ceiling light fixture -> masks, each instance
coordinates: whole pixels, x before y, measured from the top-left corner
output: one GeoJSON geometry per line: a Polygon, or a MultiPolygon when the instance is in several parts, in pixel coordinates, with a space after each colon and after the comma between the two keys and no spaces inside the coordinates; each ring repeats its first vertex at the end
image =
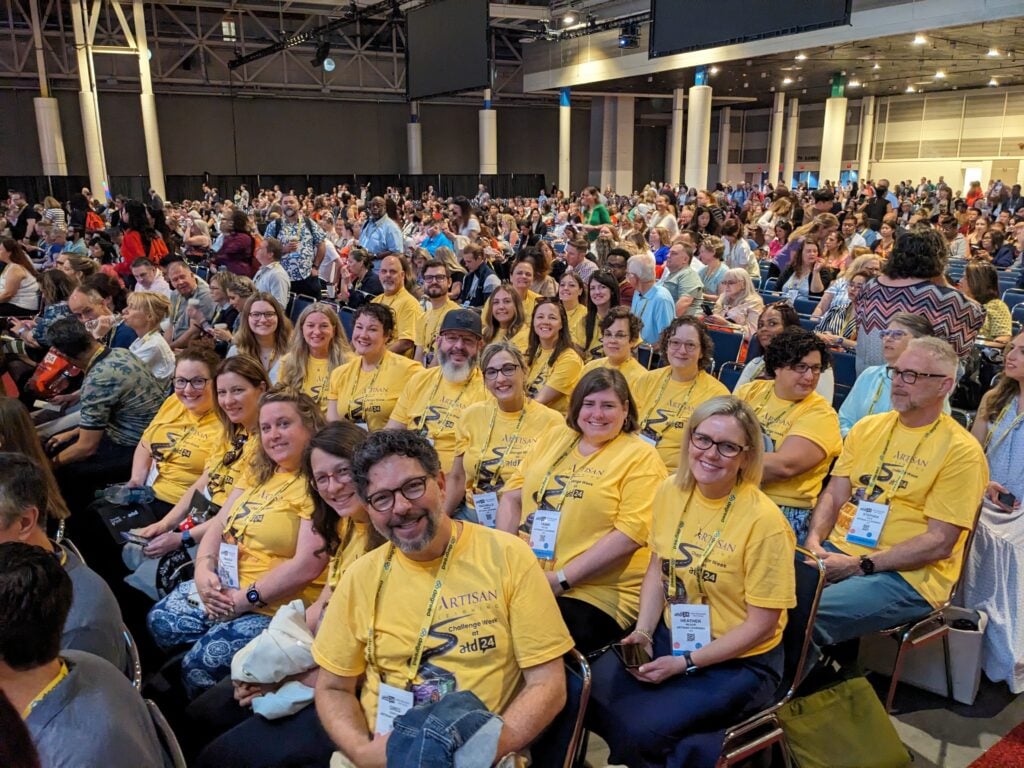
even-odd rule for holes
{"type": "Polygon", "coordinates": [[[934,76],[935,79],[945,79],[946,75],[944,71],[942,70],[937,70],[934,76]]]}
{"type": "Polygon", "coordinates": [[[908,85],[906,91],[906,93],[914,93],[917,91],[916,90],[913,85],[908,85]]]}
{"type": "Polygon", "coordinates": [[[715,75],[719,72],[719,68],[717,66],[714,66],[710,67],[709,72],[711,75],[715,75]]]}
{"type": "Polygon", "coordinates": [[[988,86],[993,87],[995,87],[999,85],[999,84],[998,80],[994,77],[993,77],[988,81],[988,86]]]}
{"type": "Polygon", "coordinates": [[[564,26],[568,26],[577,23],[578,18],[575,12],[569,9],[562,18],[562,22],[564,26]]]}
{"type": "Polygon", "coordinates": [[[807,58],[806,54],[802,53],[800,53],[795,56],[795,60],[798,61],[805,61],[807,58]]]}
{"type": "Polygon", "coordinates": [[[848,83],[848,87],[860,87],[862,83],[858,80],[853,79],[855,80],[850,80],[848,83]]]}
{"type": "Polygon", "coordinates": [[[793,79],[789,77],[785,77],[782,81],[783,85],[788,85],[793,83],[793,79]]]}
{"type": "Polygon", "coordinates": [[[918,46],[923,45],[927,43],[927,39],[919,33],[915,35],[912,41],[912,45],[918,46]]]}
{"type": "Polygon", "coordinates": [[[882,67],[881,66],[880,64],[876,62],[873,66],[873,70],[878,70],[882,67]]]}
{"type": "Polygon", "coordinates": [[[989,57],[997,57],[1000,55],[998,50],[995,48],[990,48],[987,53],[988,58],[989,57]]]}

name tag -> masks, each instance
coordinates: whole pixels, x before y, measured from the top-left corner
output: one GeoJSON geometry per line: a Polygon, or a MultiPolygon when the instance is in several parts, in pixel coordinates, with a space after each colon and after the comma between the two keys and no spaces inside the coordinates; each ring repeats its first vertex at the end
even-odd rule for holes
{"type": "Polygon", "coordinates": [[[492,491],[492,492],[477,493],[473,494],[473,501],[479,523],[489,528],[495,528],[499,503],[497,493],[492,491]]]}
{"type": "Polygon", "coordinates": [[[701,604],[677,603],[669,604],[671,619],[672,655],[680,656],[685,652],[691,652],[711,643],[712,638],[711,631],[710,606],[701,604]]]}
{"type": "Polygon", "coordinates": [[[549,509],[538,509],[534,514],[529,543],[536,557],[542,560],[553,560],[558,528],[560,523],[560,512],[549,509]]]}
{"type": "Polygon", "coordinates": [[[212,501],[212,497],[208,485],[207,485],[202,488],[201,495],[208,501],[212,501]]]}
{"type": "Polygon", "coordinates": [[[394,726],[394,720],[402,715],[414,706],[414,696],[412,692],[381,682],[378,696],[376,721],[374,730],[376,735],[385,735],[391,732],[394,726]]]}
{"type": "Polygon", "coordinates": [[[232,589],[240,589],[238,566],[238,545],[236,544],[221,542],[219,547],[217,571],[218,577],[224,587],[232,589]]]}
{"type": "Polygon", "coordinates": [[[645,427],[639,434],[640,439],[653,447],[657,447],[661,439],[661,436],[657,434],[654,430],[649,427],[645,427]]]}
{"type": "Polygon", "coordinates": [[[847,542],[872,548],[876,548],[889,511],[889,505],[864,500],[860,500],[857,505],[857,510],[850,525],[846,538],[847,542]]]}
{"type": "Polygon", "coordinates": [[[153,461],[145,481],[145,485],[151,488],[155,484],[159,477],[159,469],[157,463],[153,461]]]}

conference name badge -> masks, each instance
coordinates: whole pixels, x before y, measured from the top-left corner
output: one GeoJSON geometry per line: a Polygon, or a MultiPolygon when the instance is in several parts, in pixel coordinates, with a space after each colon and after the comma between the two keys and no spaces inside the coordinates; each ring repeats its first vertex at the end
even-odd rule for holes
{"type": "Polygon", "coordinates": [[[238,545],[233,543],[221,542],[219,546],[217,569],[217,574],[222,586],[231,589],[240,589],[238,565],[238,545]]]}
{"type": "Polygon", "coordinates": [[[376,735],[381,736],[390,733],[394,727],[394,720],[404,714],[414,706],[414,696],[413,692],[381,682],[378,694],[376,722],[374,731],[376,735]]]}
{"type": "Polygon", "coordinates": [[[653,447],[657,447],[662,437],[656,433],[651,427],[644,427],[642,431],[639,434],[640,439],[653,447]]]}
{"type": "Polygon", "coordinates": [[[159,468],[157,462],[153,461],[145,481],[145,486],[152,488],[158,479],[159,477],[159,468]]]}
{"type": "Polygon", "coordinates": [[[857,510],[851,523],[846,536],[846,542],[872,548],[876,548],[889,511],[889,505],[860,499],[857,506],[857,510]]]}
{"type": "Polygon", "coordinates": [[[677,657],[686,652],[692,652],[709,644],[712,640],[711,631],[710,606],[702,604],[680,603],[673,603],[669,605],[671,620],[672,654],[677,657]]]}
{"type": "Polygon", "coordinates": [[[490,491],[491,492],[473,493],[473,501],[479,523],[489,528],[495,528],[499,502],[496,492],[490,491]]]}
{"type": "Polygon", "coordinates": [[[560,523],[560,512],[550,509],[539,509],[534,513],[529,544],[536,557],[542,560],[553,560],[558,528],[560,523]]]}

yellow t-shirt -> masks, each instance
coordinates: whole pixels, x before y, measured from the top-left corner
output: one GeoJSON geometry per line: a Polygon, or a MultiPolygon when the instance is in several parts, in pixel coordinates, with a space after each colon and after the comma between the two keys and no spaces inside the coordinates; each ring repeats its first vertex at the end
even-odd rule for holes
{"type": "MultiPolygon", "coordinates": [[[[584,347],[584,323],[587,309],[585,304],[580,303],[571,311],[566,310],[567,318],[572,339],[574,344],[581,349],[584,347]]],[[[595,325],[595,335],[600,337],[600,329],[595,325]]]]}
{"type": "Polygon", "coordinates": [[[505,329],[499,328],[494,337],[490,343],[495,343],[507,340],[525,354],[529,341],[529,324],[525,322],[511,338],[507,337],[505,329]]]}
{"type": "Polygon", "coordinates": [[[398,399],[413,372],[421,371],[422,367],[416,362],[386,350],[379,365],[371,371],[362,371],[362,358],[357,357],[334,370],[330,379],[328,401],[336,401],[338,414],[358,424],[366,423],[370,431],[382,430],[387,423],[398,399]]]}
{"type": "Polygon", "coordinates": [[[562,395],[546,405],[564,415],[567,411],[571,394],[582,373],[583,363],[579,355],[572,349],[563,350],[552,365],[547,364],[553,352],[538,348],[537,355],[529,370],[527,378],[529,396],[534,396],[548,385],[562,395]]]}
{"type": "Polygon", "coordinates": [[[786,480],[763,484],[762,489],[776,504],[809,510],[815,506],[824,479],[834,459],[843,448],[837,413],[819,393],[813,392],[801,401],[795,402],[780,399],[774,394],[774,381],[765,380],[751,382],[738,388],[735,394],[738,398],[747,402],[757,413],[764,434],[768,436],[776,448],[781,446],[786,437],[795,436],[807,439],[822,449],[825,455],[821,462],[807,472],[786,480]]]}
{"type": "Polygon", "coordinates": [[[176,504],[203,472],[210,453],[215,450],[223,440],[223,427],[212,409],[198,419],[184,406],[175,394],[167,398],[150,424],[143,433],[141,442],[150,452],[157,466],[158,474],[152,487],[156,497],[165,503],[176,504]]]}
{"type": "Polygon", "coordinates": [[[602,318],[599,316],[595,317],[593,336],[589,346],[586,346],[586,312],[583,312],[578,318],[574,332],[571,332],[573,339],[584,352],[584,356],[587,361],[600,358],[604,356],[602,339],[602,333],[600,329],[600,323],[602,318]]]}
{"type": "Polygon", "coordinates": [[[630,388],[637,406],[641,430],[653,431],[658,437],[657,449],[660,456],[670,471],[676,471],[680,463],[683,431],[694,409],[710,398],[729,394],[728,389],[718,380],[701,370],[691,382],[680,382],[672,379],[670,367],[644,372],[630,388]]]}
{"type": "MultiPolygon", "coordinates": [[[[547,581],[528,547],[506,533],[462,523],[455,544],[414,684],[426,679],[442,681],[450,690],[470,690],[493,712],[501,714],[523,685],[522,670],[557,659],[574,646],[547,581]]],[[[342,576],[313,644],[313,657],[322,668],[343,677],[367,676],[359,697],[369,730],[374,729],[381,676],[390,685],[405,686],[411,658],[441,561],[417,562],[395,550],[390,570],[374,610],[374,599],[391,545],[381,547],[356,561],[342,576]],[[374,628],[376,665],[367,663],[367,640],[370,626],[374,628]]]]}
{"type": "MultiPolygon", "coordinates": [[[[291,559],[295,554],[301,520],[312,519],[313,502],[309,494],[308,485],[301,473],[277,472],[265,483],[256,486],[251,473],[247,473],[236,481],[236,489],[241,488],[242,492],[232,507],[223,533],[224,541],[238,543],[238,567],[240,588],[246,589],[275,568],[291,559]]],[[[301,597],[308,606],[319,596],[320,587],[312,583],[292,594],[282,596],[265,608],[253,609],[260,614],[272,616],[280,606],[301,597]]]]}
{"type": "Polygon", "coordinates": [[[432,307],[418,317],[415,326],[415,346],[424,350],[424,362],[429,361],[435,353],[435,341],[445,315],[451,310],[461,308],[458,304],[448,298],[445,303],[439,310],[432,307]]]}
{"type": "Polygon", "coordinates": [[[397,293],[391,296],[381,294],[373,298],[371,302],[382,304],[389,307],[394,311],[396,318],[396,325],[395,340],[408,340],[415,343],[416,335],[416,325],[419,318],[424,314],[424,310],[417,299],[402,286],[397,293]]]}
{"type": "MultiPolygon", "coordinates": [[[[977,509],[989,479],[989,470],[983,451],[976,439],[947,415],[940,415],[937,424],[912,429],[901,425],[896,411],[864,417],[849,432],[842,452],[832,472],[834,476],[849,477],[855,496],[859,490],[870,500],[879,500],[891,506],[878,542],[879,550],[883,551],[926,532],[929,518],[945,522],[964,528],[951,556],[917,569],[899,573],[919,594],[936,608],[944,603],[961,570],[967,531],[972,527],[977,509]],[[879,457],[891,434],[891,438],[874,492],[865,492],[877,469],[879,457]],[[898,480],[901,487],[893,492],[893,486],[898,480]]],[[[845,505],[828,540],[846,554],[870,556],[875,550],[845,541],[855,510],[845,505]]]]}
{"type": "Polygon", "coordinates": [[[634,388],[636,383],[641,376],[648,372],[634,357],[630,356],[621,366],[614,366],[608,358],[599,358],[591,361],[584,366],[580,375],[580,378],[590,371],[600,368],[613,368],[622,373],[626,380],[631,392],[636,400],[634,388]]]}
{"type": "Polygon", "coordinates": [[[341,577],[354,562],[365,554],[369,539],[370,531],[370,524],[357,522],[347,518],[342,518],[338,520],[337,528],[340,539],[344,541],[349,529],[352,531],[350,539],[343,547],[339,547],[328,563],[326,583],[332,590],[336,589],[341,577]]]}
{"type": "Polygon", "coordinates": [[[399,422],[409,429],[422,431],[432,440],[441,462],[441,467],[444,472],[450,471],[455,455],[455,427],[466,408],[491,397],[484,386],[482,373],[475,369],[469,380],[458,384],[452,383],[445,379],[440,368],[436,367],[418,372],[410,378],[391,415],[391,419],[399,422]]]}
{"type": "MultiPolygon", "coordinates": [[[[716,531],[722,532],[715,548],[704,562],[703,589],[710,607],[712,638],[716,639],[745,622],[748,606],[782,610],[774,635],[740,656],[754,656],[771,650],[780,642],[787,622],[786,609],[795,606],[795,536],[787,520],[773,502],[754,485],[747,483],[736,487],[736,497],[722,528],[720,522],[728,499],[709,500],[695,488],[690,492],[683,492],[676,486],[674,474],[662,483],[654,499],[650,549],[664,561],[672,557],[677,577],[685,589],[688,602],[699,602],[701,593],[697,582],[696,567],[716,531]],[[677,556],[672,553],[681,516],[684,522],[677,556]]],[[[664,615],[666,626],[672,627],[667,605],[664,615]]],[[[667,594],[668,576],[663,574],[663,594],[667,594]]]]}
{"type": "Polygon", "coordinates": [[[209,454],[205,468],[209,478],[207,488],[212,502],[218,506],[222,506],[230,494],[239,478],[247,471],[257,451],[260,440],[259,434],[247,437],[240,451],[240,455],[228,465],[223,464],[227,454],[233,451],[233,441],[222,434],[222,441],[220,446],[209,454]]]}
{"type": "MultiPolygon", "coordinates": [[[[646,544],[649,536],[651,508],[655,490],[668,473],[654,449],[633,435],[621,434],[590,456],[583,457],[576,444],[579,434],[565,426],[540,442],[535,450],[525,457],[518,469],[508,480],[505,491],[522,489],[522,514],[519,534],[525,541],[529,540],[533,519],[543,493],[546,506],[561,512],[553,559],[539,561],[544,570],[554,571],[563,568],[613,530],[618,530],[637,543],[646,544]]],[[[629,560],[574,586],[566,596],[587,602],[603,611],[625,627],[637,619],[640,585],[649,560],[645,546],[641,546],[629,560]]]]}
{"type": "Polygon", "coordinates": [[[455,456],[462,456],[466,477],[466,504],[473,509],[473,493],[483,488],[502,488],[506,479],[512,475],[526,455],[537,445],[538,441],[557,431],[565,422],[560,414],[532,400],[527,399],[523,411],[508,413],[501,410],[495,400],[489,399],[466,408],[456,427],[455,456]]]}

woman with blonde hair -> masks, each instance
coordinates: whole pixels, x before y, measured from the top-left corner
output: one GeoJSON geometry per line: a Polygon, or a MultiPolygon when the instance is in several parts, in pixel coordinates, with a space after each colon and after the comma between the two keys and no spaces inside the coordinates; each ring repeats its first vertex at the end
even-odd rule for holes
{"type": "Polygon", "coordinates": [[[227,356],[232,357],[239,354],[245,354],[261,362],[273,384],[279,378],[282,359],[287,352],[292,326],[282,307],[271,293],[256,292],[245,302],[240,317],[239,329],[234,338],[234,343],[229,350],[227,356]]]}
{"type": "Polygon", "coordinates": [[[793,200],[788,195],[780,197],[774,201],[762,215],[757,219],[756,224],[762,231],[766,240],[773,236],[780,220],[789,220],[793,209],[793,200]]]}
{"type": "Polygon", "coordinates": [[[282,363],[279,382],[309,395],[326,415],[329,378],[333,371],[351,358],[353,353],[337,313],[328,305],[318,302],[307,307],[300,315],[296,324],[298,332],[292,333],[287,354],[282,363]]]}
{"type": "Polygon", "coordinates": [[[705,321],[710,325],[717,325],[742,331],[748,341],[756,331],[758,319],[764,308],[763,300],[754,287],[750,274],[746,269],[737,267],[728,270],[719,283],[720,292],[714,306],[713,313],[705,321]]]}
{"type": "Polygon", "coordinates": [[[127,304],[122,313],[125,324],[137,333],[137,338],[131,343],[129,350],[144,363],[158,381],[165,384],[173,374],[175,366],[175,356],[168,343],[160,331],[161,322],[169,316],[171,305],[169,299],[161,293],[143,291],[130,293],[127,298],[127,304]]]}

